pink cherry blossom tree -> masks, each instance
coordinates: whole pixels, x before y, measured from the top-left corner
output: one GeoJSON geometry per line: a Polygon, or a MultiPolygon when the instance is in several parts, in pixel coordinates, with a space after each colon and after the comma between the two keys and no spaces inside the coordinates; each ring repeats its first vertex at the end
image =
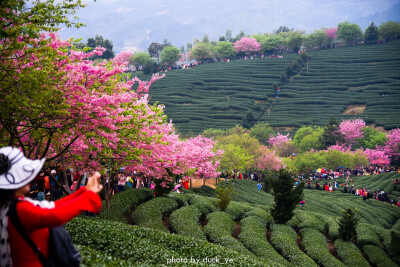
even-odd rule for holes
{"type": "Polygon", "coordinates": [[[256,169],[261,170],[275,170],[277,171],[285,166],[282,161],[282,159],[275,155],[275,151],[273,151],[269,149],[265,146],[260,146],[258,150],[256,152],[254,163],[256,169]]]}
{"type": "Polygon", "coordinates": [[[294,144],[292,140],[293,139],[289,137],[289,134],[283,135],[279,133],[275,136],[271,136],[268,142],[273,150],[281,156],[289,156],[297,152],[297,149],[294,144]]]}
{"type": "Polygon", "coordinates": [[[256,39],[243,36],[240,40],[239,40],[234,43],[234,48],[236,52],[236,53],[243,52],[248,55],[254,53],[259,52],[261,49],[261,45],[256,39]]]}
{"type": "Polygon", "coordinates": [[[271,136],[268,142],[271,146],[276,147],[281,147],[286,143],[292,140],[289,136],[289,134],[283,135],[280,133],[279,133],[275,136],[271,136]]]}
{"type": "Polygon", "coordinates": [[[129,58],[134,54],[130,51],[125,51],[121,52],[114,57],[113,61],[115,62],[119,62],[127,64],[129,64],[125,62],[129,62],[129,58]]]}
{"type": "Polygon", "coordinates": [[[325,29],[325,32],[327,37],[330,42],[331,42],[336,38],[337,34],[337,28],[335,27],[333,28],[329,28],[325,29]]]}
{"type": "Polygon", "coordinates": [[[382,166],[386,166],[390,164],[390,159],[388,155],[386,154],[384,150],[376,149],[370,149],[366,148],[364,152],[368,157],[370,164],[382,166]]]}
{"type": "Polygon", "coordinates": [[[329,147],[328,147],[326,151],[331,150],[329,149],[333,150],[337,150],[342,152],[346,152],[351,151],[351,145],[347,146],[343,144],[339,145],[338,143],[337,145],[333,145],[329,147]]]}
{"type": "Polygon", "coordinates": [[[387,140],[383,148],[386,154],[387,155],[396,159],[400,157],[400,128],[397,128],[390,131],[389,132],[386,137],[387,137],[387,140]]]}
{"type": "Polygon", "coordinates": [[[344,137],[347,143],[351,145],[352,144],[358,139],[363,138],[363,132],[361,131],[364,126],[365,128],[365,122],[361,119],[354,119],[352,120],[344,120],[340,123],[339,127],[339,131],[344,137]]]}

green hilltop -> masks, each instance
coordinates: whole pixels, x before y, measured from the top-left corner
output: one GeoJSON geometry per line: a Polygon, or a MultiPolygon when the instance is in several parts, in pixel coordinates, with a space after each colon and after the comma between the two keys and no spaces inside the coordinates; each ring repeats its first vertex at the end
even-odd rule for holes
{"type": "Polygon", "coordinates": [[[168,71],[164,78],[154,83],[150,90],[151,101],[166,105],[165,112],[182,134],[197,134],[208,128],[226,129],[242,123],[243,116],[250,110],[257,121],[264,121],[277,128],[285,128],[289,131],[305,125],[325,125],[331,116],[339,120],[353,118],[361,118],[368,123],[388,129],[399,127],[400,123],[400,39],[386,43],[333,48],[306,52],[309,58],[308,63],[304,62],[282,83],[281,74],[300,57],[296,53],[283,54],[283,58],[270,57],[203,64],[193,68],[168,71]],[[277,99],[273,83],[279,84],[280,90],[277,99]]]}

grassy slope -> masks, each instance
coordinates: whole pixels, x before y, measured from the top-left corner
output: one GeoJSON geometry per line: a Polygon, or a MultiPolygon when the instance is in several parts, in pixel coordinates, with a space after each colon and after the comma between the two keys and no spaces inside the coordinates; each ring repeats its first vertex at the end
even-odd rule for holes
{"type": "Polygon", "coordinates": [[[287,54],[284,59],[269,58],[252,60],[237,60],[227,63],[223,62],[201,65],[192,69],[169,71],[164,79],[155,82],[150,91],[152,101],[158,101],[166,106],[165,112],[182,133],[198,133],[208,128],[228,128],[240,123],[247,111],[251,109],[257,120],[266,121],[275,127],[311,125],[324,125],[332,115],[340,120],[343,118],[360,117],[367,121],[388,129],[397,127],[400,123],[400,53],[400,41],[394,41],[386,44],[338,48],[307,52],[311,57],[307,68],[303,67],[300,73],[281,86],[280,98],[276,99],[271,84],[280,81],[280,75],[290,63],[297,59],[298,54],[287,54]],[[365,113],[354,115],[344,115],[343,113],[349,105],[366,105],[365,113]],[[270,116],[266,111],[270,107],[270,116]]]}
{"type": "MultiPolygon", "coordinates": [[[[384,261],[396,266],[386,254],[390,245],[390,231],[383,228],[390,228],[400,219],[400,208],[373,200],[365,203],[358,197],[340,192],[327,192],[312,190],[305,190],[304,198],[307,203],[304,208],[297,208],[295,217],[286,226],[274,225],[268,212],[273,206],[273,196],[257,189],[255,181],[235,181],[234,182],[235,196],[225,213],[216,211],[215,198],[203,197],[193,193],[173,194],[169,196],[180,204],[176,210],[193,205],[194,214],[189,211],[176,216],[191,216],[198,217],[201,213],[210,220],[208,214],[218,215],[219,219],[202,229],[208,238],[223,246],[227,246],[229,249],[199,239],[161,232],[157,230],[135,226],[100,218],[89,219],[79,218],[66,225],[74,241],[79,247],[84,257],[84,265],[89,266],[101,265],[112,266],[116,264],[124,266],[166,264],[168,259],[174,257],[203,259],[207,257],[226,257],[233,260],[232,266],[265,266],[279,261],[287,266],[300,264],[299,260],[310,261],[306,254],[316,262],[335,261],[327,251],[328,244],[323,236],[317,232],[329,235],[334,241],[338,236],[337,219],[341,214],[341,210],[349,206],[358,209],[362,218],[358,233],[358,248],[351,252],[341,247],[349,245],[336,242],[338,253],[348,260],[350,256],[362,263],[366,263],[359,250],[367,252],[370,263],[377,262],[383,257],[384,261]],[[238,240],[232,239],[231,233],[234,224],[242,226],[242,232],[238,240]],[[234,241],[239,248],[240,242],[254,254],[236,252],[232,250],[234,241]],[[297,239],[305,238],[304,250],[300,251],[293,242],[296,238],[295,229],[297,233],[297,239]],[[254,234],[258,231],[264,235],[266,230],[259,229],[260,225],[266,225],[270,236],[270,240],[254,234]],[[316,249],[306,241],[314,238],[321,245],[316,249]],[[293,240],[285,244],[280,238],[284,237],[293,240]],[[301,257],[288,257],[292,252],[301,257]],[[352,255],[343,256],[346,251],[352,255]],[[219,236],[225,232],[228,236],[219,236]]],[[[141,197],[132,197],[131,194],[137,194],[138,190],[128,190],[113,198],[114,206],[121,207],[114,212],[129,212],[129,199],[147,199],[146,192],[141,192],[141,197]]],[[[359,184],[374,184],[382,189],[396,174],[391,173],[378,176],[355,177],[359,184]]],[[[152,209],[151,201],[155,203],[154,209],[160,209],[160,205],[151,200],[140,205],[146,204],[148,209],[152,209]]],[[[180,227],[186,227],[189,234],[191,227],[200,227],[193,222],[180,227]]],[[[119,217],[108,214],[111,219],[119,217]]],[[[330,242],[332,250],[333,241],[330,242]]]]}

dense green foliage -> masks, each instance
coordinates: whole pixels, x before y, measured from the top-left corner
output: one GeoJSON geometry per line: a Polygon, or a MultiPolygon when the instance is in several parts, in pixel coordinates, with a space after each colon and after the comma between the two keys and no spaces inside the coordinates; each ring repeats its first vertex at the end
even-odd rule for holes
{"type": "Polygon", "coordinates": [[[257,256],[264,258],[271,263],[271,265],[277,264],[281,264],[287,267],[289,264],[279,253],[278,254],[265,237],[266,233],[265,223],[259,218],[255,216],[249,216],[242,220],[241,221],[241,232],[239,236],[239,240],[243,243],[243,245],[257,256]]]}
{"type": "Polygon", "coordinates": [[[214,212],[207,215],[208,222],[206,226],[204,227],[204,231],[207,237],[213,242],[221,245],[235,250],[244,254],[252,254],[244,246],[243,244],[232,236],[232,234],[235,228],[235,223],[226,213],[219,211],[214,212]]]}
{"type": "Polygon", "coordinates": [[[346,266],[343,264],[333,256],[330,254],[324,235],[320,232],[316,230],[312,229],[306,229],[301,230],[302,238],[303,236],[302,243],[307,253],[313,260],[320,265],[325,266],[346,266]]]}
{"type": "Polygon", "coordinates": [[[358,216],[357,211],[354,211],[350,208],[345,209],[347,210],[343,210],[343,214],[339,222],[339,235],[342,240],[346,241],[350,241],[355,236],[356,232],[356,227],[359,221],[359,217],[358,216]]]}
{"type": "Polygon", "coordinates": [[[272,178],[271,182],[273,190],[274,200],[275,204],[271,212],[272,217],[276,223],[283,224],[290,220],[294,215],[293,211],[298,204],[300,200],[302,200],[303,185],[301,184],[293,189],[294,185],[294,180],[289,173],[285,172],[281,170],[277,176],[272,178]]]}
{"type": "Polygon", "coordinates": [[[121,223],[116,223],[110,224],[108,221],[90,220],[82,218],[78,218],[68,223],[67,228],[75,244],[82,246],[84,253],[84,258],[83,262],[88,266],[99,266],[105,263],[109,266],[116,262],[132,266],[167,265],[172,258],[179,259],[187,259],[185,266],[199,266],[195,263],[190,263],[191,258],[200,260],[200,266],[208,266],[210,266],[201,261],[206,258],[211,259],[217,257],[221,262],[225,262],[225,259],[232,260],[230,266],[265,266],[267,265],[259,261],[253,256],[240,254],[232,250],[217,245],[191,238],[180,236],[176,236],[151,229],[128,225],[121,223]],[[85,249],[90,246],[90,251],[85,249]]]}
{"type": "Polygon", "coordinates": [[[186,236],[190,236],[198,239],[206,241],[206,238],[198,223],[201,213],[195,206],[191,205],[192,206],[186,206],[176,210],[171,214],[170,219],[171,225],[174,231],[178,234],[186,236]]]}
{"type": "Polygon", "coordinates": [[[296,242],[297,238],[297,233],[290,227],[286,225],[276,224],[271,227],[272,232],[271,237],[271,242],[275,248],[293,264],[296,266],[318,266],[310,257],[300,250],[296,242]]]}
{"type": "Polygon", "coordinates": [[[346,242],[342,240],[339,239],[335,241],[335,247],[338,254],[341,259],[342,263],[343,263],[347,266],[361,267],[365,266],[369,266],[368,262],[366,260],[362,255],[360,250],[352,243],[350,242],[346,242]]]}
{"type": "Polygon", "coordinates": [[[217,204],[218,208],[222,211],[225,211],[232,199],[234,193],[232,185],[223,183],[221,183],[216,187],[215,192],[216,196],[218,200],[217,204]]]}

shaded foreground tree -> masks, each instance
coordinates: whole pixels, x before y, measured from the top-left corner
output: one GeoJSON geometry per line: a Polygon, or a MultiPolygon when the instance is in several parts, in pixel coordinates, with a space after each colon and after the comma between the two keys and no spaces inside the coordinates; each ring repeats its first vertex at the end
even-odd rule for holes
{"type": "Polygon", "coordinates": [[[222,211],[225,211],[231,201],[233,197],[234,190],[233,189],[232,184],[220,183],[219,183],[215,190],[215,195],[218,200],[217,204],[218,208],[222,211]]]}
{"type": "Polygon", "coordinates": [[[281,169],[276,177],[271,177],[271,185],[273,190],[274,200],[275,204],[271,212],[272,217],[273,217],[275,222],[279,224],[284,224],[292,218],[294,214],[294,210],[299,202],[303,196],[303,183],[300,183],[298,186],[294,187],[294,180],[288,172],[282,169],[281,169]]]}
{"type": "Polygon", "coordinates": [[[365,31],[365,35],[364,36],[366,43],[373,44],[377,42],[379,38],[378,27],[375,26],[374,22],[372,22],[365,31]]]}
{"type": "Polygon", "coordinates": [[[342,240],[346,241],[350,241],[356,233],[356,227],[360,219],[356,209],[354,212],[351,208],[347,208],[347,209],[342,211],[343,213],[342,217],[339,222],[339,235],[342,240]]]}

